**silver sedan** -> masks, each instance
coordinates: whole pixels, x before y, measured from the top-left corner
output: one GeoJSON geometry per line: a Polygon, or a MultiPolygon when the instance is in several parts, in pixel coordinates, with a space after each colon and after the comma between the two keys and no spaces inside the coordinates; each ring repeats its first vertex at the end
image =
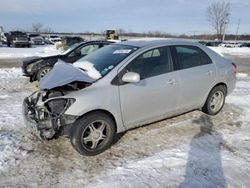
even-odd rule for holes
{"type": "Polygon", "coordinates": [[[68,135],[74,148],[82,155],[96,155],[107,149],[111,144],[116,133],[124,132],[129,129],[160,120],[186,112],[199,109],[210,115],[215,115],[220,112],[224,104],[226,96],[234,90],[236,79],[236,65],[203,45],[196,43],[178,40],[155,40],[153,41],[128,41],[110,45],[82,58],[72,65],[61,62],[57,63],[47,76],[40,81],[40,89],[24,100],[24,118],[27,124],[43,139],[50,139],[62,135],[68,135]]]}

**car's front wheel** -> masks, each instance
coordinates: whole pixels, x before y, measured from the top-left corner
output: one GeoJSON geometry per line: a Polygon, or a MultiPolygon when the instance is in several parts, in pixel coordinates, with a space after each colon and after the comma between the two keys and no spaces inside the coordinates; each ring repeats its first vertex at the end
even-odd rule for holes
{"type": "Polygon", "coordinates": [[[221,85],[214,87],[209,94],[205,104],[202,109],[203,112],[210,115],[215,115],[219,113],[223,107],[225,102],[226,92],[226,87],[224,85],[221,85]]]}
{"type": "Polygon", "coordinates": [[[50,66],[45,66],[41,68],[37,73],[36,77],[39,82],[47,73],[48,75],[48,72],[53,68],[50,66]]]}
{"type": "Polygon", "coordinates": [[[104,113],[99,112],[95,112],[81,118],[75,122],[71,129],[71,143],[74,148],[82,155],[91,156],[96,155],[104,151],[111,146],[114,137],[116,132],[114,120],[108,115],[104,113]]]}

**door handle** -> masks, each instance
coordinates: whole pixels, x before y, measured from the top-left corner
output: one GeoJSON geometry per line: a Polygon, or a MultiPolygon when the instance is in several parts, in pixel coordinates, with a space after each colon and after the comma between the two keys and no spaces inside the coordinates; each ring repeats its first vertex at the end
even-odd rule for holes
{"type": "Polygon", "coordinates": [[[173,85],[177,83],[175,79],[169,79],[167,83],[171,85],[173,85]]]}
{"type": "Polygon", "coordinates": [[[211,74],[212,76],[213,71],[210,70],[206,72],[206,75],[210,76],[211,74]]]}

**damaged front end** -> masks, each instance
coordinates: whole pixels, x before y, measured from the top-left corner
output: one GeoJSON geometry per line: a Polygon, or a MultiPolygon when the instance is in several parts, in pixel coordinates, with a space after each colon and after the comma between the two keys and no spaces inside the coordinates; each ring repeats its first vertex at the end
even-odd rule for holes
{"type": "Polygon", "coordinates": [[[23,113],[25,122],[28,127],[38,136],[43,139],[50,139],[54,137],[54,136],[67,135],[69,134],[68,131],[73,122],[77,119],[77,116],[64,115],[64,113],[75,101],[75,99],[69,98],[64,98],[62,93],[59,91],[54,92],[46,91],[37,91],[30,96],[25,98],[23,104],[23,113]]]}
{"type": "Polygon", "coordinates": [[[66,115],[65,113],[68,108],[75,102],[75,98],[67,98],[67,94],[87,87],[93,83],[94,79],[88,77],[84,72],[79,69],[74,67],[70,64],[61,62],[56,64],[54,68],[40,81],[40,90],[35,92],[31,95],[25,98],[23,104],[23,114],[25,123],[28,127],[32,129],[34,133],[43,139],[50,139],[57,136],[64,135],[69,135],[69,131],[71,126],[79,116],[66,115]]]}

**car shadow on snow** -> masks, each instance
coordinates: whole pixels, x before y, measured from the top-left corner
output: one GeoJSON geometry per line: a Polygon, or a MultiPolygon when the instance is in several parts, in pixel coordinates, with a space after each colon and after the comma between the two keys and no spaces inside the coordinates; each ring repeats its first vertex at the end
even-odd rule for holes
{"type": "Polygon", "coordinates": [[[184,188],[189,187],[191,188],[196,187],[196,188],[203,187],[217,187],[226,188],[227,186],[226,180],[224,174],[221,159],[221,149],[223,141],[222,135],[218,132],[213,129],[214,125],[212,120],[210,116],[206,115],[201,115],[198,119],[194,120],[193,119],[193,123],[200,125],[200,132],[193,137],[190,144],[190,148],[188,156],[188,160],[186,168],[185,180],[181,183],[180,188],[184,188]]]}

